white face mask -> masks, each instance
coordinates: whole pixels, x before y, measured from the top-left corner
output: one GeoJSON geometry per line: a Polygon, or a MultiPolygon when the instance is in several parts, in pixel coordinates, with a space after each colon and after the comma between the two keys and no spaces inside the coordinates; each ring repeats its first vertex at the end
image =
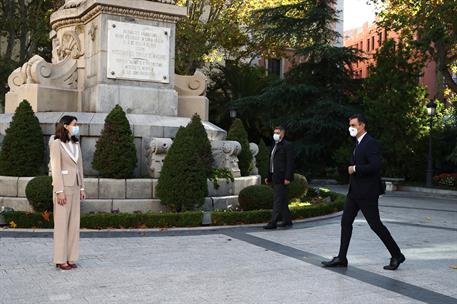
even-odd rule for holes
{"type": "Polygon", "coordinates": [[[273,138],[275,142],[276,140],[276,142],[280,140],[280,135],[278,134],[273,134],[273,138]]]}
{"type": "Polygon", "coordinates": [[[358,132],[358,131],[357,129],[353,127],[349,127],[349,132],[352,137],[356,137],[358,132]]]}

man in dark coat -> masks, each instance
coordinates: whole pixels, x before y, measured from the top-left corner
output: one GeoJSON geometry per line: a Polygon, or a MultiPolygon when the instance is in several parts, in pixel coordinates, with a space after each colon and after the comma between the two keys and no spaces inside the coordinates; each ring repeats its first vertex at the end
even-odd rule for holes
{"type": "Polygon", "coordinates": [[[266,184],[272,184],[274,191],[274,200],[271,221],[263,229],[275,229],[279,226],[280,227],[288,228],[292,226],[292,223],[290,211],[288,207],[287,190],[287,185],[293,181],[294,161],[294,154],[292,144],[284,139],[286,131],[283,127],[276,127],[273,134],[274,144],[270,150],[270,154],[268,170],[268,176],[265,180],[266,184]],[[282,222],[278,225],[277,222],[280,214],[282,218],[282,222]]]}
{"type": "Polygon", "coordinates": [[[360,209],[370,227],[382,241],[392,256],[390,262],[384,269],[389,270],[395,270],[405,261],[405,257],[388,230],[381,221],[378,206],[379,195],[384,194],[385,189],[383,186],[380,175],[380,164],[381,164],[379,147],[375,139],[368,134],[365,129],[367,122],[365,118],[361,115],[355,115],[350,118],[349,125],[349,131],[351,136],[357,139],[348,171],[350,178],[349,190],[342,217],[341,224],[341,238],[339,255],[330,261],[325,261],[321,263],[327,267],[347,267],[348,262],[346,257],[352,233],[352,225],[360,209]]]}

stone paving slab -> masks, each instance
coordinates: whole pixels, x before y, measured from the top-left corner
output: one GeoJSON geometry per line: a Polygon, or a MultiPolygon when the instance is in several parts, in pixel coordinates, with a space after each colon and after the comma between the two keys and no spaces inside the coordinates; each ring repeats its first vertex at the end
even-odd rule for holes
{"type": "Polygon", "coordinates": [[[266,232],[255,226],[226,229],[191,229],[168,232],[152,231],[139,235],[126,232],[87,235],[81,239],[81,257],[78,269],[67,272],[56,270],[52,264],[52,240],[49,236],[30,237],[30,232],[23,237],[5,237],[0,230],[0,303],[168,303],[241,303],[245,304],[284,303],[350,304],[457,303],[457,271],[448,267],[457,263],[457,204],[438,199],[426,198],[386,197],[382,201],[382,217],[407,256],[407,261],[396,273],[381,269],[388,260],[388,253],[360,215],[356,220],[349,253],[350,267],[346,270],[328,270],[319,265],[321,259],[334,255],[338,249],[339,235],[339,218],[326,218],[296,224],[293,229],[266,232]]]}

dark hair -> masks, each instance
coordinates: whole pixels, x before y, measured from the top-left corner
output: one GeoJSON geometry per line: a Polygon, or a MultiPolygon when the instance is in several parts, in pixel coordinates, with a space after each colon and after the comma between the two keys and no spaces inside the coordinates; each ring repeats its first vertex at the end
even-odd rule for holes
{"type": "MultiPolygon", "coordinates": [[[[60,120],[55,126],[56,128],[55,135],[54,139],[58,139],[65,143],[68,141],[69,137],[69,131],[63,126],[67,125],[70,125],[75,119],[77,122],[77,118],[73,116],[68,115],[64,115],[60,120]]],[[[71,141],[74,143],[78,142],[78,141],[77,137],[73,136],[71,136],[71,141]]]]}
{"type": "Polygon", "coordinates": [[[355,114],[351,116],[350,115],[349,120],[356,119],[357,119],[359,123],[363,123],[366,127],[368,124],[368,122],[365,116],[361,114],[355,114]]]}
{"type": "Polygon", "coordinates": [[[278,127],[277,125],[274,129],[274,130],[278,130],[279,129],[281,131],[285,132],[286,130],[286,128],[280,125],[278,127]]]}

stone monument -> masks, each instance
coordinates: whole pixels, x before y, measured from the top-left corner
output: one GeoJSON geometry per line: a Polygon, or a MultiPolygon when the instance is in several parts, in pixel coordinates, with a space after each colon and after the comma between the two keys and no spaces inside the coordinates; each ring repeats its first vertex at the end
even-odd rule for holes
{"type": "MultiPolygon", "coordinates": [[[[205,199],[203,210],[225,209],[238,204],[238,194],[244,187],[261,183],[258,175],[241,177],[237,157],[242,148],[237,141],[226,141],[226,131],[208,122],[209,102],[206,97],[207,79],[201,72],[184,76],[175,74],[175,52],[176,22],[187,15],[186,8],[177,6],[173,0],[67,0],[64,5],[51,16],[52,62],[47,62],[39,56],[35,56],[12,73],[8,80],[10,90],[6,95],[6,113],[0,115],[0,143],[19,103],[25,99],[29,101],[39,120],[47,144],[55,130],[55,124],[65,114],[77,116],[80,127],[80,141],[84,157],[85,185],[88,199],[82,202],[81,212],[130,212],[165,211],[155,190],[165,157],[179,128],[188,124],[193,113],[199,114],[211,142],[214,158],[214,167],[227,169],[234,175],[234,180],[221,179],[217,190],[213,181],[208,180],[209,197],[205,199]],[[133,179],[110,179],[97,177],[98,173],[91,166],[96,144],[104,125],[105,118],[117,103],[126,111],[133,132],[138,161],[133,179]]],[[[31,177],[0,177],[0,203],[20,211],[31,211],[31,207],[25,196],[25,188],[31,177]]]]}
{"type": "Polygon", "coordinates": [[[0,133],[4,134],[13,113],[22,100],[29,100],[40,121],[44,134],[48,137],[54,133],[54,124],[65,114],[69,113],[77,117],[81,126],[81,145],[86,158],[84,163],[86,175],[98,174],[90,167],[96,142],[101,132],[106,115],[119,103],[126,112],[135,137],[139,162],[135,176],[148,176],[151,168],[148,162],[148,149],[152,138],[173,138],[179,127],[187,124],[194,113],[198,113],[202,119],[210,140],[224,140],[226,135],[225,131],[207,121],[209,108],[206,95],[207,78],[199,72],[189,76],[175,75],[175,52],[176,22],[187,15],[186,7],[177,6],[174,0],[67,0],[64,5],[51,16],[52,62],[47,62],[39,56],[35,56],[12,73],[8,80],[10,90],[6,95],[5,114],[0,116],[0,133]]]}

